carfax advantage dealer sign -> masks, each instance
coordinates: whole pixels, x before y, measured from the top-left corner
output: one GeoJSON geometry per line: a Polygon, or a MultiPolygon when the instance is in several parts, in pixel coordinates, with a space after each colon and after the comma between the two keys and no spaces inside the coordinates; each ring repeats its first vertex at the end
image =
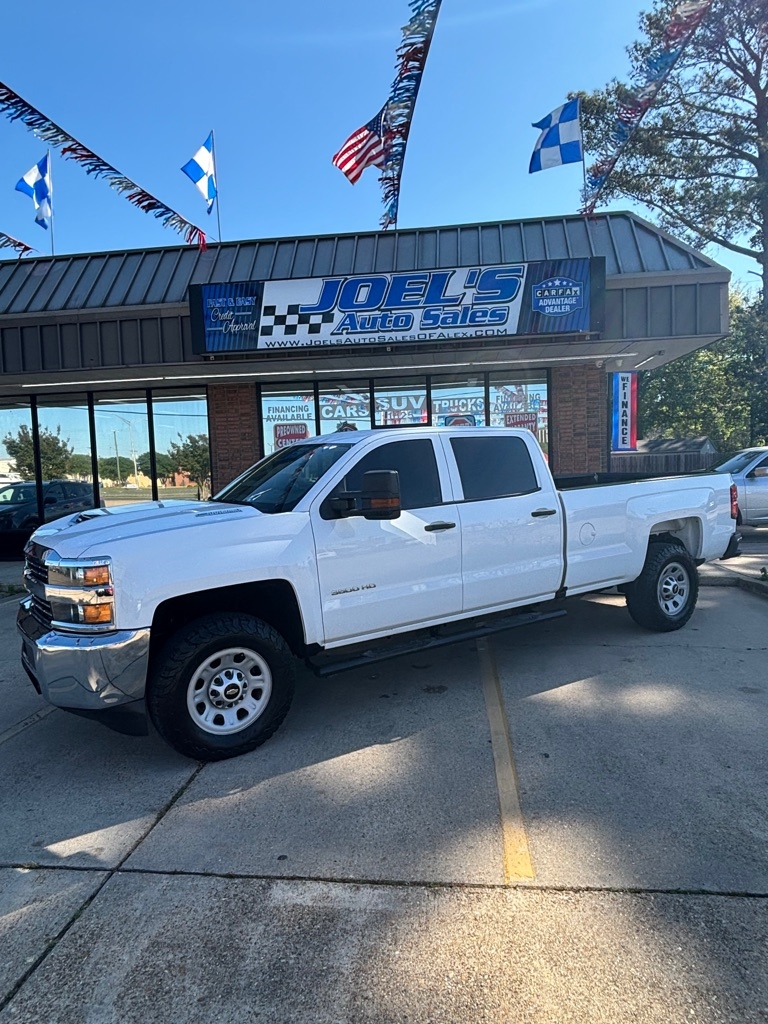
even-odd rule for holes
{"type": "Polygon", "coordinates": [[[602,257],[432,270],[189,286],[194,351],[204,353],[405,343],[520,336],[576,334],[603,330],[605,263],[602,257]]]}

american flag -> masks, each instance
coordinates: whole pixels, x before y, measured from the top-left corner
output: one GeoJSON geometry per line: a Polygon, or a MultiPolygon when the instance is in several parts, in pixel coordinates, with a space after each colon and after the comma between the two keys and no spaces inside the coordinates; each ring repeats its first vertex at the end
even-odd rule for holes
{"type": "Polygon", "coordinates": [[[332,163],[344,173],[352,184],[355,184],[368,166],[383,167],[385,160],[384,133],[384,118],[386,106],[372,120],[352,134],[334,156],[332,163]]]}

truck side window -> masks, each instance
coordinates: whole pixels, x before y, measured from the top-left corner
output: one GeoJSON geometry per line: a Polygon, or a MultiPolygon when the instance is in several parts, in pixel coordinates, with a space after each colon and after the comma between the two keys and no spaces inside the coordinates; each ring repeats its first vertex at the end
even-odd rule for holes
{"type": "Polygon", "coordinates": [[[344,491],[356,492],[362,490],[363,474],[371,470],[396,470],[399,475],[401,495],[401,506],[404,510],[434,506],[443,502],[437,465],[432,440],[425,438],[390,442],[375,449],[362,457],[360,461],[348,471],[347,475],[331,496],[344,491]]]}
{"type": "Polygon", "coordinates": [[[527,446],[521,438],[515,436],[473,437],[451,437],[451,445],[458,468],[465,500],[490,499],[505,496],[531,493],[540,490],[527,446]]]}

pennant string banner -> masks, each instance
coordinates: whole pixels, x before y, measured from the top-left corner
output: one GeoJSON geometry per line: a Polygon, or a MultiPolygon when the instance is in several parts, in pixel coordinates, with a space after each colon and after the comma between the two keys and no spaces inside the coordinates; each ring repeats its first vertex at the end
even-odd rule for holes
{"type": "MultiPolygon", "coordinates": [[[[187,242],[205,248],[206,240],[204,232],[125,176],[71,136],[4,84],[0,82],[0,113],[4,113],[10,121],[19,120],[40,139],[59,150],[64,158],[72,159],[83,167],[88,175],[105,179],[112,189],[123,195],[136,207],[162,221],[163,225],[183,235],[187,242]]],[[[9,245],[0,240],[0,247],[9,245]]]]}
{"type": "Polygon", "coordinates": [[[402,41],[396,52],[397,59],[396,74],[385,108],[385,159],[380,180],[385,211],[381,219],[381,226],[385,229],[397,224],[400,189],[405,153],[416,100],[442,0],[410,0],[409,6],[413,13],[409,21],[402,29],[402,41]]]}
{"type": "Polygon", "coordinates": [[[602,190],[639,124],[652,105],[677,62],[711,8],[712,0],[685,0],[673,9],[670,22],[665,27],[659,49],[647,57],[638,77],[636,87],[622,94],[616,118],[609,135],[611,146],[606,148],[587,172],[583,198],[582,213],[589,215],[593,213],[602,190]]]}
{"type": "Polygon", "coordinates": [[[23,242],[5,233],[0,232],[0,249],[8,248],[12,249],[18,253],[20,257],[25,255],[29,252],[36,252],[37,250],[23,242]]]}

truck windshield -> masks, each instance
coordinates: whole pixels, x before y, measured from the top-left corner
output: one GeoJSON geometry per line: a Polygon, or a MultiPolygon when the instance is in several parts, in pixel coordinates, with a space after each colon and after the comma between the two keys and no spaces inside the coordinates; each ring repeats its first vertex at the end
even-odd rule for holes
{"type": "Polygon", "coordinates": [[[210,499],[219,502],[249,505],[264,513],[290,512],[304,496],[350,448],[350,444],[319,442],[315,444],[298,444],[281,449],[255,465],[210,499]]]}

